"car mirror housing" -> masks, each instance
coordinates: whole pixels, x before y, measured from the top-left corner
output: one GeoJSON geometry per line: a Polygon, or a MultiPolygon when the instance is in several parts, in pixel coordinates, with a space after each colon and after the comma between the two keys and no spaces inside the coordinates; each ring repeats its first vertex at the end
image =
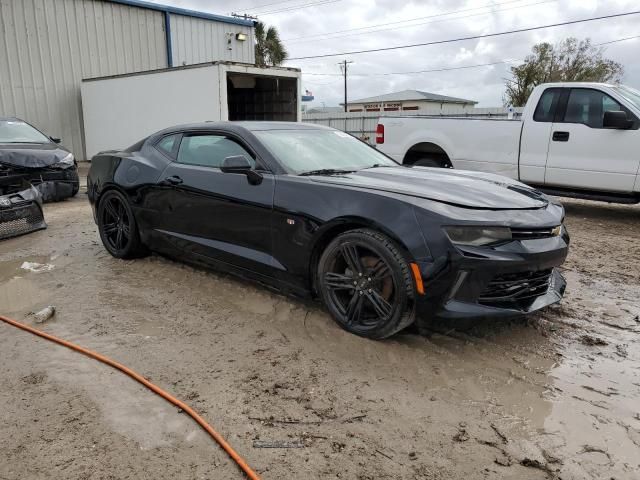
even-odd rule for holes
{"type": "Polygon", "coordinates": [[[55,137],[49,137],[52,142],[58,144],[62,143],[61,142],[61,138],[55,137]]]}
{"type": "Polygon", "coordinates": [[[629,120],[625,111],[605,111],[603,118],[603,128],[620,129],[630,129],[633,125],[633,121],[629,120]]]}
{"type": "Polygon", "coordinates": [[[239,155],[235,156],[225,157],[220,168],[223,173],[240,174],[246,175],[249,183],[256,185],[262,182],[262,176],[254,170],[249,160],[243,155],[239,155]]]}
{"type": "Polygon", "coordinates": [[[221,167],[221,171],[225,173],[247,173],[245,172],[252,169],[251,164],[247,158],[243,155],[239,155],[235,156],[231,156],[224,158],[221,167]]]}

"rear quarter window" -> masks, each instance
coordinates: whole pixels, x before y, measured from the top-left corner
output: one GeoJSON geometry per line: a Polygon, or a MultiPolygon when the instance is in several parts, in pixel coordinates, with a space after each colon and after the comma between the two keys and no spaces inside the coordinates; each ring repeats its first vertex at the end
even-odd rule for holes
{"type": "Polygon", "coordinates": [[[549,123],[554,121],[556,108],[560,96],[561,90],[557,88],[550,88],[545,90],[539,100],[534,113],[533,119],[537,122],[545,122],[549,123]]]}

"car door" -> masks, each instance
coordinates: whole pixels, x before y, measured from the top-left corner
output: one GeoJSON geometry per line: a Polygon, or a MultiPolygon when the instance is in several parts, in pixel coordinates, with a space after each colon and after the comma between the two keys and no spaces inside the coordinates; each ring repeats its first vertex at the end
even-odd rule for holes
{"type": "Polygon", "coordinates": [[[271,237],[271,220],[275,180],[273,174],[266,170],[254,152],[238,138],[223,132],[186,132],[182,137],[173,162],[165,169],[158,182],[158,186],[163,192],[155,197],[163,199],[154,206],[158,210],[156,231],[176,248],[201,260],[212,260],[269,275],[273,268],[271,237]],[[261,175],[261,182],[249,182],[247,175],[239,173],[223,173],[220,168],[225,157],[244,155],[261,175]]]}
{"type": "Polygon", "coordinates": [[[612,192],[632,192],[640,162],[640,139],[637,118],[627,109],[605,92],[589,88],[571,88],[566,91],[562,116],[553,123],[545,174],[545,185],[612,192]],[[626,111],[628,119],[636,121],[634,129],[624,130],[603,128],[604,111],[626,111]]]}

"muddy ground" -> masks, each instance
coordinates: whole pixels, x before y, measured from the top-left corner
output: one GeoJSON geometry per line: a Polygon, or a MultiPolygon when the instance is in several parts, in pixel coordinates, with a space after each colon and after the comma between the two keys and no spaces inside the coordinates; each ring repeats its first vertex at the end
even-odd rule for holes
{"type": "MultiPolygon", "coordinates": [[[[40,328],[118,359],[191,404],[216,427],[265,479],[449,479],[640,478],[640,207],[565,200],[573,243],[564,271],[569,283],[564,302],[527,321],[481,324],[469,334],[454,332],[421,336],[408,331],[384,342],[368,341],[341,331],[321,308],[219,274],[203,272],[156,256],[134,261],[113,260],[100,245],[85,195],[45,207],[49,229],[0,243],[0,312],[33,324],[28,313],[49,305],[57,306],[57,314],[40,328]],[[260,442],[284,441],[301,448],[257,448],[260,442]],[[51,270],[37,272],[22,269],[24,261],[53,266],[51,270]]],[[[121,374],[80,355],[0,323],[0,479],[239,479],[244,477],[220,449],[188,417],[121,374]]]]}

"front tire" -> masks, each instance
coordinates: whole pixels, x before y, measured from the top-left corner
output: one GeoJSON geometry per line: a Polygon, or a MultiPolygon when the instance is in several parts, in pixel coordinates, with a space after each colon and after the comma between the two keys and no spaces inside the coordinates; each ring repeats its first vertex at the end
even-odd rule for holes
{"type": "Polygon", "coordinates": [[[98,204],[98,226],[100,237],[106,250],[114,257],[125,259],[140,257],[146,254],[146,250],[140,240],[136,221],[128,202],[125,196],[117,190],[111,190],[104,193],[98,204]]]}
{"type": "Polygon", "coordinates": [[[363,229],[349,231],[337,236],[326,248],[319,260],[317,271],[317,281],[318,289],[324,303],[336,322],[344,329],[357,335],[374,339],[384,339],[409,326],[415,319],[414,297],[415,293],[409,265],[393,241],[383,234],[372,230],[363,229]]]}

